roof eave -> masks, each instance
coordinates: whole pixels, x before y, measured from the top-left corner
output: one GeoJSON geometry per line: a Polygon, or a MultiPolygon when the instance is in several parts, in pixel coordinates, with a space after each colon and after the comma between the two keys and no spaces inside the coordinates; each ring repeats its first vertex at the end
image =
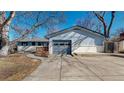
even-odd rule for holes
{"type": "Polygon", "coordinates": [[[50,34],[45,36],[45,38],[49,38],[48,39],[62,33],[64,33],[64,32],[72,30],[77,28],[80,29],[85,29],[93,33],[94,34],[101,36],[105,38],[106,37],[102,34],[87,28],[77,25],[75,26],[73,26],[69,28],[67,28],[63,30],[61,30],[57,32],[50,34]],[[56,34],[57,35],[55,35],[55,34],[56,34]]]}

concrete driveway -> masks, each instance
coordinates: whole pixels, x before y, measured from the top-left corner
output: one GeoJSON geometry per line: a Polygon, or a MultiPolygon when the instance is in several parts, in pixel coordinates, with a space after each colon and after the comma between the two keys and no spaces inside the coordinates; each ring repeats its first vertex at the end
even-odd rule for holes
{"type": "MultiPolygon", "coordinates": [[[[114,81],[124,80],[124,58],[109,56],[96,56],[92,57],[82,56],[73,56],[75,57],[69,56],[63,56],[62,58],[59,56],[51,56],[48,58],[39,58],[42,60],[42,64],[30,75],[23,80],[27,81],[44,80],[76,80],[93,81],[111,81],[116,80],[114,81]]],[[[28,56],[32,57],[32,55],[30,55],[28,56]]]]}

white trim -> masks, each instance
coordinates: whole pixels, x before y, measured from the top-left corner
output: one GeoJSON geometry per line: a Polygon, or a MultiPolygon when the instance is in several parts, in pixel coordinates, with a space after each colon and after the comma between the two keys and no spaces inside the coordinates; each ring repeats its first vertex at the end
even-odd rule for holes
{"type": "Polygon", "coordinates": [[[50,35],[50,38],[54,37],[58,35],[59,35],[70,32],[75,31],[81,31],[82,32],[83,31],[84,33],[84,30],[95,35],[105,38],[104,36],[96,32],[89,29],[89,30],[86,28],[79,26],[72,26],[72,27],[62,30],[59,31],[51,34],[47,36],[49,37],[50,35]],[[75,30],[77,28],[80,30],[75,30]]]}

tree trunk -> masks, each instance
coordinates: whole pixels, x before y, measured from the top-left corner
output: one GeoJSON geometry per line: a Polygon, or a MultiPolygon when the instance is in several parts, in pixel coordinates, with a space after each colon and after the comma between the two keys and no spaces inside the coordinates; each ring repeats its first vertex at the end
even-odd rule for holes
{"type": "Polygon", "coordinates": [[[7,25],[4,29],[0,29],[2,30],[1,33],[1,37],[2,35],[1,40],[1,44],[0,55],[3,56],[7,56],[9,52],[9,38],[8,40],[9,34],[8,33],[9,29],[7,25]]]}
{"type": "Polygon", "coordinates": [[[7,56],[9,54],[8,50],[9,52],[9,47],[10,46],[6,45],[5,46],[4,45],[0,51],[0,56],[7,56]]]}
{"type": "Polygon", "coordinates": [[[0,43],[1,43],[0,46],[1,44],[0,49],[0,55],[5,56],[7,56],[9,52],[9,33],[8,35],[9,30],[9,26],[11,22],[15,15],[15,12],[13,11],[12,10],[7,18],[6,19],[6,14],[4,10],[2,13],[1,11],[0,22],[0,36],[1,34],[0,40],[1,38],[0,43]]]}

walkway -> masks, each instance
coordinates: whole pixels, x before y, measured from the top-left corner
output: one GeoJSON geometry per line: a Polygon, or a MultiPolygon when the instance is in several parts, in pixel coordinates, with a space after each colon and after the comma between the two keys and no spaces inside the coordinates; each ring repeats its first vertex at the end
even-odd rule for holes
{"type": "Polygon", "coordinates": [[[49,58],[37,57],[31,54],[29,54],[26,56],[33,58],[39,59],[43,61],[42,62],[40,66],[30,75],[23,80],[27,80],[31,81],[42,80],[51,80],[49,81],[58,80],[77,80],[92,81],[96,81],[94,80],[101,81],[120,80],[124,80],[124,58],[111,56],[91,56],[73,56],[75,57],[69,56],[64,56],[63,55],[62,60],[60,56],[50,56],[49,58]]]}

